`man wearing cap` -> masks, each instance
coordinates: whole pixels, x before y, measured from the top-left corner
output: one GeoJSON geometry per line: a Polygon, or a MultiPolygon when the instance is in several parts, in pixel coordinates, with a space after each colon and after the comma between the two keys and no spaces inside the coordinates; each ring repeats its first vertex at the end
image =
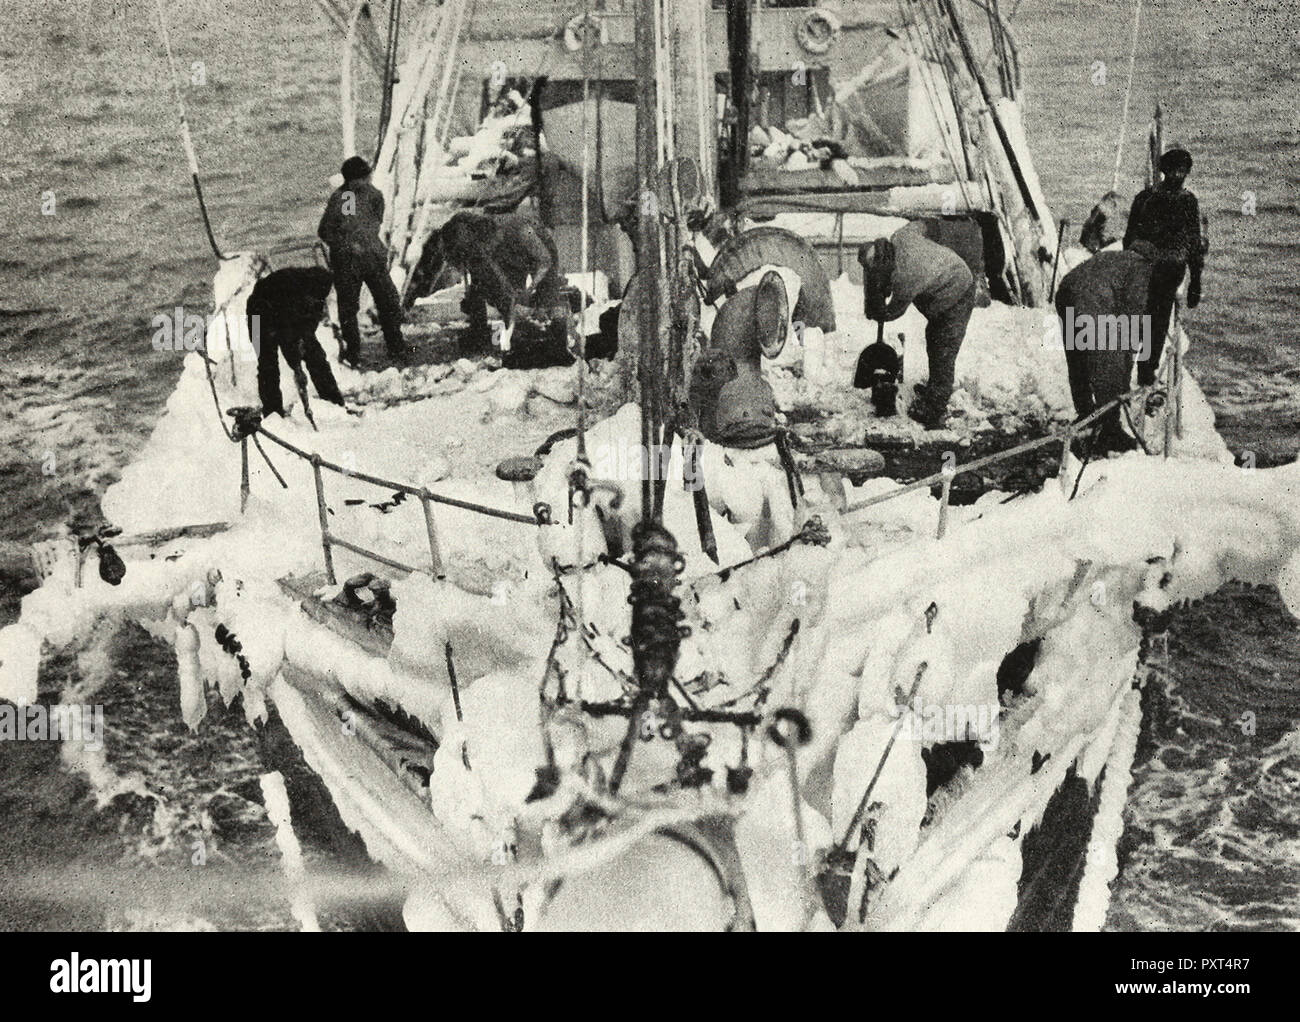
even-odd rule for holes
{"type": "Polygon", "coordinates": [[[1189,267],[1191,271],[1187,302],[1189,308],[1196,308],[1201,298],[1201,276],[1206,246],[1202,237],[1199,207],[1196,196],[1183,186],[1193,163],[1191,155],[1184,149],[1171,149],[1160,158],[1159,165],[1162,178],[1159,184],[1145,189],[1136,196],[1131,209],[1123,247],[1129,250],[1137,240],[1149,243],[1155,250],[1146,312],[1151,318],[1152,349],[1149,357],[1138,364],[1138,382],[1144,386],[1153,384],[1168,330],[1177,291],[1189,267]]]}
{"type": "Polygon", "coordinates": [[[918,396],[909,405],[908,415],[931,431],[945,427],[947,404],[954,388],[955,365],[976,300],[977,291],[974,276],[959,254],[926,238],[922,223],[914,221],[887,239],[880,239],[859,248],[858,258],[864,269],[864,310],[868,318],[883,322],[899,319],[913,303],[927,320],[925,337],[929,367],[929,383],[916,388],[918,396]]]}
{"type": "Polygon", "coordinates": [[[318,236],[328,245],[337,298],[344,360],[356,367],[360,360],[361,340],[357,319],[362,284],[368,288],[375,304],[389,356],[396,361],[406,362],[408,350],[402,337],[401,326],[403,319],[401,300],[388,272],[386,247],[379,237],[385,205],[382,193],[370,183],[371,168],[364,159],[353,155],[340,168],[345,182],[331,195],[318,228],[318,236]]]}
{"type": "Polygon", "coordinates": [[[1121,208],[1122,197],[1117,191],[1108,191],[1093,208],[1081,231],[1079,243],[1091,253],[1095,254],[1113,244],[1117,239],[1111,233],[1121,208]]]}

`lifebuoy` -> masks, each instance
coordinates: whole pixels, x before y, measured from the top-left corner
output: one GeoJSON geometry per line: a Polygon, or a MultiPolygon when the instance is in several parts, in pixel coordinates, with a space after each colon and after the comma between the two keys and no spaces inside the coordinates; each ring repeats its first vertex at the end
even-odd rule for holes
{"type": "Polygon", "coordinates": [[[814,10],[809,12],[796,29],[796,37],[801,47],[809,53],[824,54],[829,50],[840,30],[840,21],[831,11],[814,10]]]}

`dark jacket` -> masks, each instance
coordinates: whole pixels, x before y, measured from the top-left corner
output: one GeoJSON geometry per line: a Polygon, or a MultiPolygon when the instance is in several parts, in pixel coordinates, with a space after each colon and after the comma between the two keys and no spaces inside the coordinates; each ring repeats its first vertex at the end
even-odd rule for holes
{"type": "Polygon", "coordinates": [[[1138,240],[1149,242],[1154,247],[1157,262],[1179,263],[1198,268],[1202,265],[1204,250],[1202,240],[1199,207],[1196,195],[1185,189],[1174,191],[1159,187],[1148,187],[1136,196],[1131,208],[1124,240],[1124,248],[1128,249],[1138,240]]]}
{"type": "Polygon", "coordinates": [[[248,315],[261,317],[261,327],[312,333],[324,316],[327,297],[333,285],[331,271],[317,267],[289,267],[274,271],[257,281],[247,302],[246,310],[248,315]]]}
{"type": "Polygon", "coordinates": [[[332,258],[341,253],[349,253],[387,256],[387,250],[379,236],[383,221],[385,205],[382,193],[370,183],[363,181],[348,181],[331,195],[318,228],[318,236],[329,246],[332,258]]]}
{"type": "MultiPolygon", "coordinates": [[[[891,236],[895,259],[891,281],[892,297],[884,316],[886,321],[898,319],[912,303],[929,320],[939,318],[962,303],[973,289],[974,283],[972,272],[963,258],[951,249],[928,239],[924,223],[914,221],[891,236]]],[[[864,260],[866,245],[859,250],[859,261],[864,260]]]]}
{"type": "Polygon", "coordinates": [[[1150,244],[1138,242],[1136,249],[1122,251],[1104,250],[1086,260],[1065,274],[1058,287],[1055,302],[1059,314],[1064,315],[1066,308],[1073,308],[1075,316],[1137,316],[1145,313],[1154,251],[1150,244]]]}
{"type": "Polygon", "coordinates": [[[425,249],[432,260],[444,259],[458,269],[469,274],[490,304],[502,312],[514,300],[522,298],[532,304],[544,307],[555,305],[564,280],[555,243],[549,231],[535,218],[522,214],[486,215],[463,210],[450,218],[440,230],[436,250],[425,249]],[[524,295],[526,281],[531,276],[533,280],[531,294],[524,295]]]}

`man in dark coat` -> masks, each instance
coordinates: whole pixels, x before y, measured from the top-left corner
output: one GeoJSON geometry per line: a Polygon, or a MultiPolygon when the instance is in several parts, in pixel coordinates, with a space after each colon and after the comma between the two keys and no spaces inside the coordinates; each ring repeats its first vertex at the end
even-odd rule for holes
{"type": "Polygon", "coordinates": [[[1153,346],[1152,357],[1139,366],[1139,383],[1145,386],[1154,383],[1179,286],[1190,267],[1191,274],[1187,299],[1188,308],[1196,308],[1201,298],[1201,279],[1205,246],[1202,238],[1200,213],[1196,196],[1183,186],[1192,165],[1192,157],[1183,149],[1171,149],[1158,161],[1162,179],[1159,185],[1145,189],[1136,196],[1131,209],[1123,247],[1129,250],[1137,240],[1149,243],[1155,250],[1155,262],[1151,274],[1147,313],[1151,318],[1153,346]]]}
{"type": "MultiPolygon", "coordinates": [[[[490,339],[487,311],[489,305],[498,311],[508,328],[513,325],[516,305],[535,309],[540,318],[551,319],[562,302],[561,289],[565,283],[554,241],[549,231],[535,218],[519,213],[491,215],[466,210],[454,214],[429,241],[412,276],[407,302],[432,291],[445,266],[453,267],[468,279],[462,308],[469,319],[471,338],[485,345],[490,339]]],[[[559,324],[560,343],[566,343],[567,315],[559,324]]]]}
{"type": "Polygon", "coordinates": [[[344,184],[331,195],[318,228],[318,235],[329,247],[331,267],[335,280],[344,360],[356,366],[360,362],[361,340],[357,319],[362,284],[368,288],[375,304],[388,353],[395,361],[404,362],[409,354],[402,336],[403,311],[400,297],[388,272],[386,247],[379,237],[385,206],[382,194],[370,182],[371,168],[363,158],[353,156],[342,165],[344,184]]]}
{"type": "Polygon", "coordinates": [[[329,270],[317,267],[289,267],[272,272],[256,283],[246,305],[250,336],[256,340],[258,356],[258,389],[264,415],[284,412],[280,387],[279,355],[283,354],[297,378],[304,362],[317,392],[322,399],[343,406],[344,401],[324,352],[316,338],[316,329],[326,314],[326,299],[334,281],[329,270]]]}
{"type": "Polygon", "coordinates": [[[955,385],[955,365],[976,300],[977,288],[969,267],[957,253],[926,238],[924,226],[915,221],[888,238],[860,246],[858,257],[864,269],[864,307],[867,317],[884,323],[900,318],[913,303],[927,320],[926,342],[929,371],[929,384],[916,387],[918,397],[912,401],[907,414],[931,431],[946,425],[946,408],[955,385]]]}
{"type": "MultiPolygon", "coordinates": [[[[1055,297],[1056,312],[1060,320],[1072,398],[1079,420],[1129,391],[1135,357],[1140,367],[1150,364],[1155,349],[1152,338],[1141,333],[1149,322],[1145,318],[1155,250],[1147,243],[1138,241],[1130,251],[1103,250],[1080,264],[1062,278],[1055,297]]],[[[1122,429],[1119,406],[1097,420],[1095,452],[1132,450],[1138,442],[1122,429]]]]}
{"type": "Polygon", "coordinates": [[[1120,209],[1121,197],[1118,192],[1108,191],[1094,207],[1084,224],[1080,236],[1080,244],[1090,252],[1094,254],[1112,244],[1117,238],[1111,234],[1120,209]]]}

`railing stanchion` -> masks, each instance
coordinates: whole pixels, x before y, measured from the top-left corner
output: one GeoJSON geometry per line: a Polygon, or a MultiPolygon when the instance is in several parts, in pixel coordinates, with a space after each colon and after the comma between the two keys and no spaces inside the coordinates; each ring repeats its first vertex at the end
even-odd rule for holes
{"type": "Polygon", "coordinates": [[[435,578],[441,578],[445,576],[437,537],[431,497],[427,488],[420,496],[425,522],[431,558],[432,573],[435,578]]]}
{"type": "Polygon", "coordinates": [[[327,579],[331,585],[337,584],[333,562],[329,530],[328,515],[325,499],[320,454],[311,454],[310,459],[313,469],[323,552],[327,579]]]}
{"type": "Polygon", "coordinates": [[[837,262],[838,276],[843,277],[845,270],[844,235],[844,213],[840,212],[837,216],[837,262]]]}
{"type": "Polygon", "coordinates": [[[250,492],[249,467],[248,440],[246,435],[241,441],[241,473],[240,496],[240,514],[244,515],[248,501],[250,492]]]}
{"type": "Polygon", "coordinates": [[[1173,381],[1171,393],[1174,415],[1174,432],[1180,441],[1183,437],[1182,409],[1183,405],[1181,351],[1181,339],[1182,333],[1178,303],[1174,307],[1173,327],[1174,339],[1172,371],[1173,381]]]}
{"type": "Polygon", "coordinates": [[[946,533],[952,483],[956,476],[956,462],[943,470],[942,489],[936,538],[943,539],[946,533]]]}
{"type": "Polygon", "coordinates": [[[1063,441],[1063,447],[1058,478],[1063,486],[1068,478],[1068,460],[1072,450],[1073,443],[1075,432],[1074,424],[1072,422],[1066,429],[1063,441]]]}

